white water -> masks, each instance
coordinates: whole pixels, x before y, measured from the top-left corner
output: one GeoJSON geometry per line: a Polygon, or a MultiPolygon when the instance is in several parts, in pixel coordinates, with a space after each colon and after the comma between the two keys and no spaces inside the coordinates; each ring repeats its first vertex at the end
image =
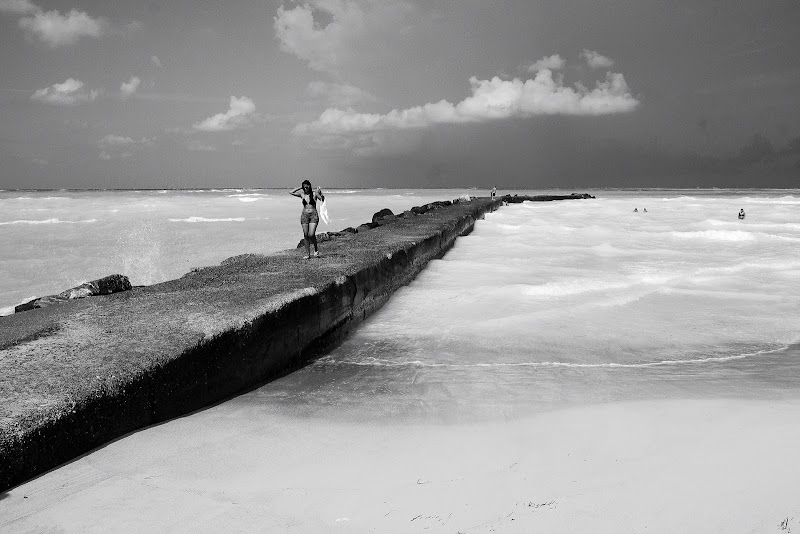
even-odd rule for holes
{"type": "Polygon", "coordinates": [[[460,238],[443,259],[434,261],[333,352],[307,368],[248,395],[260,404],[281,404],[289,413],[335,418],[473,419],[526,414],[565,405],[635,399],[701,397],[772,398],[797,395],[800,372],[800,353],[794,345],[800,341],[800,196],[766,192],[685,194],[597,192],[597,200],[533,203],[503,207],[476,224],[473,234],[460,238]],[[748,213],[744,222],[736,219],[740,207],[748,213]]]}
{"type": "MultiPolygon", "coordinates": [[[[574,403],[659,397],[756,397],[796,394],[800,332],[800,198],[794,191],[596,191],[597,200],[513,204],[488,215],[441,260],[435,260],[337,349],[309,367],[251,393],[236,402],[252,402],[293,415],[321,413],[326,417],[492,417],[574,403]],[[741,207],[748,213],[744,222],[735,217],[741,207]]],[[[186,192],[4,193],[2,225],[2,305],[10,306],[28,297],[61,291],[81,281],[116,272],[130,275],[133,284],[150,283],[182,275],[192,266],[209,265],[236,254],[293,248],[300,238],[298,202],[283,191],[232,191],[186,192]]],[[[333,223],[322,231],[358,225],[384,206],[398,212],[429,201],[457,198],[464,190],[416,191],[329,191],[333,223]]]]}

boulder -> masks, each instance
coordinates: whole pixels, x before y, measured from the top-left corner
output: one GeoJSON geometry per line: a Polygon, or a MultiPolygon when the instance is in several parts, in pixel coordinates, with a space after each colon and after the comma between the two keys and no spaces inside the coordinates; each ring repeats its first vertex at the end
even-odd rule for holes
{"type": "Polygon", "coordinates": [[[389,223],[397,219],[398,217],[392,214],[393,215],[388,215],[377,220],[378,221],[373,221],[373,224],[382,225],[389,223]]]}
{"type": "Polygon", "coordinates": [[[380,226],[378,223],[374,223],[370,222],[369,223],[365,223],[357,227],[357,231],[360,232],[372,229],[377,227],[380,226]]]}
{"type": "Polygon", "coordinates": [[[425,213],[430,210],[430,209],[429,205],[425,205],[421,206],[415,206],[411,208],[411,211],[416,215],[420,215],[425,213]]]}
{"type": "Polygon", "coordinates": [[[431,210],[443,207],[452,205],[454,203],[448,200],[446,201],[437,201],[421,206],[416,206],[411,208],[411,211],[418,215],[423,214],[431,210]]]}
{"type": "Polygon", "coordinates": [[[132,286],[129,280],[126,276],[118,274],[114,274],[92,281],[84,283],[64,291],[58,294],[34,299],[15,307],[15,313],[29,310],[37,308],[43,308],[55,304],[69,300],[113,293],[117,292],[130,290],[132,286]]]}
{"type": "Polygon", "coordinates": [[[92,294],[108,294],[123,291],[130,290],[132,286],[129,280],[126,276],[118,274],[113,274],[94,281],[89,283],[96,286],[99,292],[92,294]]]}
{"type": "Polygon", "coordinates": [[[379,221],[388,217],[395,218],[393,213],[389,208],[385,208],[373,214],[372,221],[373,223],[377,223],[379,221]]]}

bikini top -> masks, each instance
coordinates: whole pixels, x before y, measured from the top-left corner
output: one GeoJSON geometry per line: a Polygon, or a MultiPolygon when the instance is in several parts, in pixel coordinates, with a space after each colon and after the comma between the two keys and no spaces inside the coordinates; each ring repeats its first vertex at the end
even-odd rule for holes
{"type": "Polygon", "coordinates": [[[310,203],[315,209],[316,207],[316,201],[314,197],[314,193],[312,192],[309,196],[311,201],[307,202],[305,198],[305,194],[303,194],[302,201],[304,207],[308,204],[310,203]]]}

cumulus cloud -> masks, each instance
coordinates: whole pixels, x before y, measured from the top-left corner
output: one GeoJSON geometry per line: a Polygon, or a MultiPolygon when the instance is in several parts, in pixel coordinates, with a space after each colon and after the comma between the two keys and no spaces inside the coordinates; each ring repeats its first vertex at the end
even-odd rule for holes
{"type": "Polygon", "coordinates": [[[41,10],[38,7],[28,0],[0,0],[0,12],[1,12],[19,15],[24,15],[34,13],[41,10]]]}
{"type": "Polygon", "coordinates": [[[295,55],[315,70],[340,76],[344,65],[351,62],[363,66],[364,60],[374,58],[377,46],[385,45],[392,34],[397,34],[403,26],[402,21],[415,10],[414,6],[402,0],[310,0],[291,9],[281,6],[277,10],[273,26],[282,51],[295,55]],[[318,23],[325,18],[326,24],[318,23]]]}
{"type": "Polygon", "coordinates": [[[243,96],[239,98],[231,95],[229,109],[226,113],[219,113],[199,122],[193,124],[193,128],[198,131],[211,132],[228,131],[249,125],[253,119],[256,107],[250,98],[243,96]]]}
{"type": "Polygon", "coordinates": [[[69,77],[65,82],[54,84],[47,88],[37,90],[30,99],[50,104],[59,105],[74,105],[95,100],[101,93],[97,90],[85,90],[83,82],[69,77]]]}
{"type": "Polygon", "coordinates": [[[0,11],[24,15],[18,22],[19,26],[26,31],[29,36],[37,38],[44,43],[52,47],[56,47],[75,44],[82,37],[98,38],[105,34],[109,25],[105,19],[92,17],[85,12],[74,9],[63,15],[58,10],[45,11],[32,3],[25,0],[5,0],[0,6],[0,11]]]}
{"type": "Polygon", "coordinates": [[[309,83],[305,91],[306,96],[310,99],[316,101],[322,101],[331,106],[338,107],[349,107],[360,102],[373,102],[377,100],[372,94],[351,85],[318,81],[314,81],[309,83]]]}
{"type": "Polygon", "coordinates": [[[608,72],[604,81],[599,81],[593,89],[589,89],[580,84],[570,87],[554,79],[551,70],[544,69],[538,72],[534,78],[523,81],[519,79],[505,80],[495,77],[490,80],[479,80],[475,77],[469,78],[473,94],[455,105],[445,100],[400,110],[395,109],[385,114],[359,113],[351,109],[328,108],[316,121],[297,125],[293,131],[300,135],[337,135],[388,130],[398,130],[427,127],[432,125],[470,123],[539,115],[598,115],[629,112],[639,106],[639,101],[632,96],[623,75],[608,72]]]}
{"type": "Polygon", "coordinates": [[[282,50],[295,55],[306,62],[313,69],[325,72],[336,72],[340,49],[350,36],[363,29],[363,12],[356,3],[344,1],[338,4],[326,5],[318,2],[313,6],[332,15],[332,21],[323,28],[315,24],[312,5],[306,4],[290,9],[280,6],[274,19],[274,28],[282,50]],[[346,31],[349,25],[351,32],[346,31]]]}
{"type": "Polygon", "coordinates": [[[141,82],[140,78],[133,76],[128,81],[121,84],[120,90],[123,98],[129,97],[135,93],[139,86],[141,82]]]}
{"type": "Polygon", "coordinates": [[[612,59],[602,55],[595,51],[584,49],[580,55],[586,62],[588,66],[594,69],[610,68],[614,65],[614,61],[612,59]]]}
{"type": "Polygon", "coordinates": [[[528,69],[529,72],[537,72],[545,69],[554,70],[558,70],[563,69],[566,63],[564,59],[558,54],[543,57],[529,66],[528,69]]]}
{"type": "Polygon", "coordinates": [[[137,141],[131,137],[109,134],[98,141],[98,145],[103,148],[121,147],[139,144],[152,144],[152,139],[143,137],[137,141]]]}
{"type": "Polygon", "coordinates": [[[155,56],[151,56],[151,61],[155,67],[160,68],[162,67],[162,63],[160,59],[157,56],[153,55],[155,56]]]}

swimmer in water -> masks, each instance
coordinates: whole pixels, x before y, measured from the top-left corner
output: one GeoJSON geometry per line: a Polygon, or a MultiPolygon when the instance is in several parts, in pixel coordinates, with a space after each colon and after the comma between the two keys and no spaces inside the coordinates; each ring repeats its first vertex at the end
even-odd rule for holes
{"type": "Polygon", "coordinates": [[[738,219],[742,220],[745,219],[745,213],[744,209],[740,209],[740,211],[738,215],[738,219]]]}

